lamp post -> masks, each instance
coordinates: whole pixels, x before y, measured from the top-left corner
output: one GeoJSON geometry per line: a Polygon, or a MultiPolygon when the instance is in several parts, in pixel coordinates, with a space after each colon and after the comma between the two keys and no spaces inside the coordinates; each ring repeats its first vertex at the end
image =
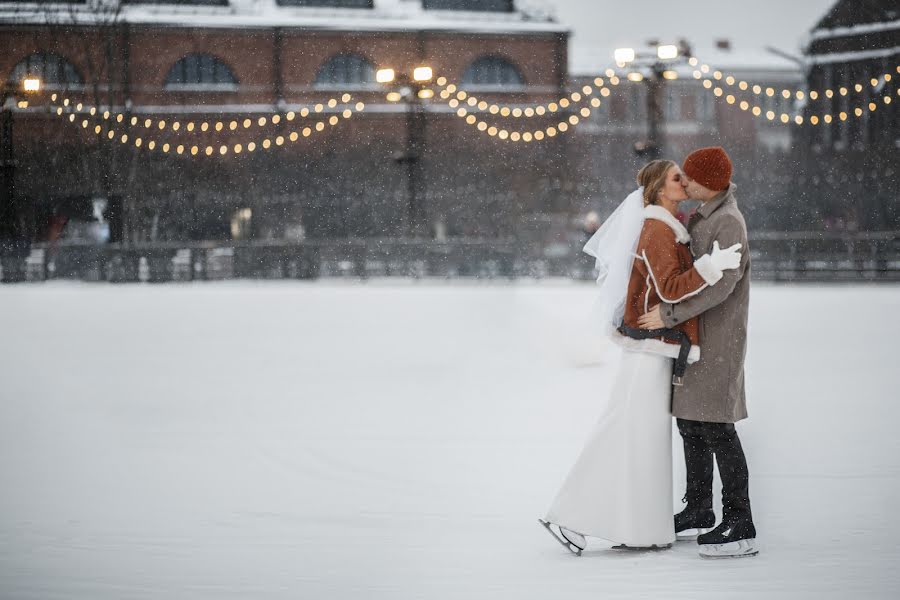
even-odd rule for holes
{"type": "Polygon", "coordinates": [[[15,159],[13,137],[13,109],[21,92],[26,94],[39,92],[41,88],[41,80],[35,77],[26,77],[21,80],[21,86],[15,81],[7,81],[3,83],[0,98],[0,153],[0,243],[4,246],[16,246],[22,236],[18,226],[18,211],[15,198],[15,159]]]}
{"type": "Polygon", "coordinates": [[[435,94],[428,85],[433,77],[432,69],[427,66],[419,66],[414,69],[411,75],[407,73],[397,73],[391,68],[380,69],[376,75],[376,81],[391,87],[385,98],[390,102],[404,102],[406,111],[406,124],[407,132],[405,152],[395,159],[398,163],[406,165],[407,175],[407,233],[411,238],[423,233],[421,198],[424,194],[420,191],[421,175],[421,156],[424,148],[425,130],[425,118],[423,100],[430,99],[435,94]]]}
{"type": "Polygon", "coordinates": [[[664,155],[665,143],[663,131],[664,113],[662,108],[663,96],[666,81],[678,79],[677,72],[671,68],[676,64],[688,60],[691,56],[691,49],[683,39],[678,45],[662,45],[656,42],[649,44],[655,47],[655,52],[637,52],[631,48],[620,48],[615,50],[614,56],[617,66],[621,68],[631,65],[636,69],[627,74],[628,81],[643,82],[647,85],[646,103],[647,121],[647,139],[634,143],[634,153],[653,161],[664,155]]]}

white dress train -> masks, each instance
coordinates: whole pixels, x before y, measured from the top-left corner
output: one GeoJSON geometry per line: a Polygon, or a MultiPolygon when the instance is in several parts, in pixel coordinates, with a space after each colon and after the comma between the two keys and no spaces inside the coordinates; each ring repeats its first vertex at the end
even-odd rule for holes
{"type": "Polygon", "coordinates": [[[630,546],[666,545],[675,542],[673,507],[671,397],[672,359],[660,355],[624,350],[606,412],[595,426],[585,446],[557,494],[545,520],[582,534],[630,546]]]}

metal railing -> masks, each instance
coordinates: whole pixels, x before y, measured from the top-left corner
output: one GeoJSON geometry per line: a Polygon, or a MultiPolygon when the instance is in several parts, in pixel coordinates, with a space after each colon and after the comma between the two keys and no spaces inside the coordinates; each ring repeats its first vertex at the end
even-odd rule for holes
{"type": "MultiPolygon", "coordinates": [[[[558,277],[589,280],[595,276],[592,259],[581,252],[581,242],[543,244],[501,240],[478,240],[456,239],[448,241],[389,239],[362,239],[326,241],[217,243],[158,243],[150,245],[35,245],[24,251],[0,254],[0,282],[39,281],[65,279],[100,282],[166,282],[239,279],[309,279],[338,277],[364,279],[375,277],[516,279],[558,277]]],[[[752,276],[759,281],[900,281],[900,232],[851,233],[807,232],[796,233],[758,232],[751,237],[752,276]]]]}

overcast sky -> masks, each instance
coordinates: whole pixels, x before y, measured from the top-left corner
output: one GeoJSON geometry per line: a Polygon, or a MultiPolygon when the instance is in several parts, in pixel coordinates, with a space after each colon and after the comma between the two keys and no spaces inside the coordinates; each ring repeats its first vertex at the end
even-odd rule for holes
{"type": "Polygon", "coordinates": [[[836,1],[829,0],[541,0],[541,4],[553,6],[559,20],[571,28],[569,68],[575,72],[609,62],[614,48],[639,45],[654,37],[669,42],[685,36],[696,48],[711,47],[716,38],[729,38],[737,52],[741,49],[758,50],[766,45],[799,55],[803,38],[836,1]]]}

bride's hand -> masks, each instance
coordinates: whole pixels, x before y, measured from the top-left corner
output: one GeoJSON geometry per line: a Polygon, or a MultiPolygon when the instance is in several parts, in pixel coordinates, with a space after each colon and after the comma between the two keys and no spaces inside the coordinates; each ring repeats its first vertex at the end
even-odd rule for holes
{"type": "Polygon", "coordinates": [[[641,329],[657,329],[664,328],[665,326],[661,318],[660,311],[660,305],[657,304],[648,312],[638,318],[638,324],[641,329]]]}

